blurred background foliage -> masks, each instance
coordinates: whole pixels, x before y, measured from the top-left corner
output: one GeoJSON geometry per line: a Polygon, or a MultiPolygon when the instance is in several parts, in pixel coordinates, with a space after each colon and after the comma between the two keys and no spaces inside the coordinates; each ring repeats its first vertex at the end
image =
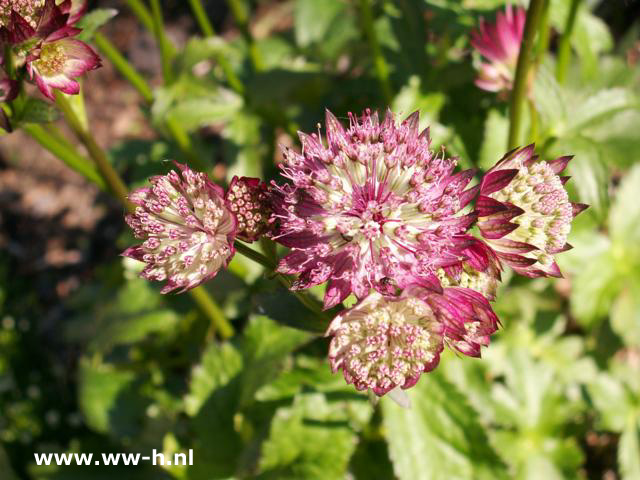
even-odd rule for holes
{"type": "MultiPolygon", "coordinates": [[[[535,141],[543,158],[572,153],[569,187],[572,199],[592,206],[576,219],[569,241],[575,248],[560,257],[564,280],[526,279],[506,275],[494,307],[503,325],[479,360],[449,355],[410,392],[413,408],[404,411],[386,397],[376,405],[328,371],[325,321],[306,311],[287,291],[274,288],[259,268],[242,258],[206,286],[238,333],[224,341],[187,296],[160,296],[157,287],[136,277],[140,266],[117,256],[133,240],[124,229],[119,206],[99,192],[90,208],[104,209],[91,234],[67,233],[81,255],[80,267],[25,267],[18,245],[49,234],[56,221],[29,229],[38,218],[22,217],[3,207],[0,277],[0,479],[72,480],[89,478],[164,479],[482,479],[640,479],[640,14],[640,2],[580,1],[571,43],[571,62],[566,80],[560,84],[554,75],[556,44],[568,20],[570,0],[549,0],[550,51],[540,57],[534,82],[535,130],[527,118],[527,140],[535,141]],[[35,466],[33,452],[150,452],[154,448],[167,454],[194,448],[194,466],[84,467],[35,466]]],[[[506,151],[508,123],[506,98],[476,89],[469,35],[481,16],[492,19],[504,0],[256,0],[204,1],[216,35],[202,35],[186,2],[162,2],[167,26],[165,75],[156,49],[145,55],[124,49],[124,56],[150,80],[153,90],[94,92],[110,87],[90,76],[85,83],[88,120],[123,94],[143,118],[131,131],[106,147],[113,164],[132,187],[170,168],[169,157],[206,169],[222,184],[236,174],[273,178],[279,158],[278,144],[297,145],[296,130],[315,131],[327,107],[344,119],[347,112],[390,107],[402,116],[420,109],[422,126],[430,126],[435,145],[460,158],[462,167],[490,168],[506,151]],[[388,82],[381,84],[368,39],[367,14],[388,70],[388,82]],[[174,135],[178,124],[186,135],[174,135]]],[[[123,33],[153,45],[153,37],[131,12],[140,2],[99,2],[85,22],[85,40],[93,39],[104,54],[104,38],[118,44],[123,33]]],[[[24,125],[55,121],[55,108],[35,100],[20,119],[24,125]]],[[[21,162],[19,145],[2,145],[3,170],[21,162]]]]}

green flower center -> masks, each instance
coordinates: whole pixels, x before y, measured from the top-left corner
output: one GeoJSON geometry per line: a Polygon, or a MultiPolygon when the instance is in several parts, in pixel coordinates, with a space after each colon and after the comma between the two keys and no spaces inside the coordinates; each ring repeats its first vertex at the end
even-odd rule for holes
{"type": "Polygon", "coordinates": [[[62,73],[65,63],[67,58],[63,46],[55,42],[53,43],[46,44],[41,48],[40,58],[34,62],[36,68],[40,74],[46,77],[54,76],[62,73]]]}

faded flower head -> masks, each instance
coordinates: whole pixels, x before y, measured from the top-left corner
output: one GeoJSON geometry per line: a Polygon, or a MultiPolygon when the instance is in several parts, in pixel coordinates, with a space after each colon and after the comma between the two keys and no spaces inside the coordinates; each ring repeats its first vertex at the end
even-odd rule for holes
{"type": "Polygon", "coordinates": [[[490,300],[494,300],[497,288],[501,278],[501,264],[496,254],[488,245],[472,236],[466,235],[460,237],[460,255],[464,259],[455,264],[441,268],[437,272],[442,287],[458,287],[469,288],[479,293],[490,300]]]}
{"type": "Polygon", "coordinates": [[[235,215],[237,220],[237,237],[248,242],[253,242],[268,231],[269,227],[268,221],[271,211],[268,185],[257,178],[241,177],[235,176],[232,180],[226,195],[228,207],[235,215]]]}
{"type": "Polygon", "coordinates": [[[329,358],[333,372],[342,370],[347,383],[353,384],[359,390],[371,389],[376,395],[383,395],[398,386],[404,389],[414,386],[422,373],[431,370],[437,366],[443,346],[442,327],[434,311],[427,302],[415,296],[407,295],[397,298],[387,298],[375,291],[354,307],[339,314],[330,325],[326,335],[334,336],[330,343],[329,358]]]}
{"type": "Polygon", "coordinates": [[[396,122],[392,113],[388,111],[383,123],[379,122],[377,113],[366,112],[360,119],[350,114],[350,126],[346,130],[332,113],[326,112],[326,144],[320,136],[300,133],[302,153],[285,148],[281,174],[292,181],[289,185],[273,186],[273,239],[294,250],[280,262],[278,269],[281,273],[300,274],[293,288],[306,288],[329,281],[324,301],[325,309],[338,304],[351,293],[362,299],[373,288],[384,294],[392,294],[410,284],[418,284],[439,290],[438,270],[461,261],[462,235],[476,219],[475,214],[463,214],[462,209],[476,196],[476,189],[465,190],[473,175],[471,170],[453,174],[457,162],[431,151],[428,130],[419,133],[417,111],[400,124],[396,122]]]}
{"type": "Polygon", "coordinates": [[[504,13],[498,12],[495,24],[487,24],[481,17],[479,28],[472,32],[471,44],[489,63],[481,62],[479,69],[479,76],[476,80],[476,85],[480,88],[494,92],[511,89],[513,81],[526,18],[526,11],[522,8],[514,8],[509,4],[504,13]]]}
{"type": "Polygon", "coordinates": [[[548,276],[562,276],[553,255],[571,248],[567,241],[573,218],[588,206],[570,202],[564,184],[570,178],[557,175],[566,167],[572,156],[561,157],[549,162],[539,161],[532,144],[508,153],[484,176],[476,207],[479,219],[478,226],[487,243],[496,251],[499,258],[513,268],[516,272],[529,277],[548,276]]]}
{"type": "Polygon", "coordinates": [[[150,280],[167,281],[161,292],[166,293],[178,289],[184,291],[193,288],[216,275],[221,268],[227,266],[233,255],[236,226],[235,217],[225,205],[223,190],[212,182],[204,173],[195,172],[186,166],[178,164],[180,172],[173,170],[169,174],[150,178],[151,186],[134,191],[128,199],[137,206],[135,213],[127,215],[126,219],[136,237],[145,240],[141,245],[129,248],[122,254],[147,263],[140,276],[150,280]]]}

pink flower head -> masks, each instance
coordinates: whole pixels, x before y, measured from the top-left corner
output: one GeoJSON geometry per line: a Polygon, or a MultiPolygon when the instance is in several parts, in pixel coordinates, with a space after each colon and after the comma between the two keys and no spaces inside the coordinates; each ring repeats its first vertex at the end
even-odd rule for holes
{"type": "Polygon", "coordinates": [[[507,153],[483,178],[476,208],[479,217],[478,226],[482,235],[500,258],[518,273],[529,277],[550,276],[560,277],[561,273],[552,255],[572,248],[567,242],[573,218],[588,206],[570,202],[564,185],[569,178],[558,175],[573,157],[567,156],[558,158],[549,162],[539,161],[534,152],[534,144],[507,153]]]}
{"type": "Polygon", "coordinates": [[[236,176],[232,180],[226,195],[228,207],[235,215],[237,220],[237,237],[242,240],[249,242],[253,242],[268,231],[269,227],[268,221],[271,213],[268,185],[257,178],[242,177],[240,178],[236,176]]]}
{"type": "Polygon", "coordinates": [[[377,114],[366,111],[360,119],[350,114],[350,126],[346,130],[332,113],[326,111],[326,145],[320,136],[301,133],[302,153],[285,148],[281,174],[292,182],[283,186],[273,185],[273,207],[274,239],[294,251],[280,261],[278,272],[300,275],[292,288],[303,289],[329,281],[324,301],[325,309],[338,304],[352,292],[359,298],[365,298],[372,287],[385,295],[412,284],[419,284],[439,291],[438,269],[459,263],[462,258],[460,246],[465,243],[464,234],[476,218],[475,213],[465,214],[461,211],[476,196],[477,189],[464,190],[474,174],[470,171],[453,174],[457,162],[431,150],[428,129],[420,133],[418,111],[398,124],[390,110],[381,124],[377,114]]]}
{"type": "Polygon", "coordinates": [[[526,11],[522,8],[513,9],[512,5],[508,5],[504,13],[498,12],[495,24],[487,24],[481,17],[479,28],[472,32],[471,44],[479,53],[487,59],[489,63],[481,63],[479,68],[480,74],[476,81],[476,85],[482,89],[495,92],[503,90],[511,90],[526,18],[526,11]]]}
{"type": "Polygon", "coordinates": [[[422,373],[434,369],[438,364],[443,347],[442,326],[433,310],[428,303],[416,296],[406,295],[391,299],[374,291],[353,308],[344,311],[331,322],[327,334],[333,336],[330,344],[329,359],[333,373],[342,370],[347,383],[352,384],[359,390],[371,389],[375,394],[381,396],[398,386],[404,389],[414,386],[422,373]]]}
{"type": "Polygon", "coordinates": [[[327,331],[327,336],[332,336],[329,352],[329,360],[333,373],[342,370],[347,383],[352,384],[359,390],[371,389],[376,395],[382,396],[397,387],[407,389],[416,384],[421,374],[437,367],[444,344],[463,354],[475,357],[480,356],[480,348],[489,344],[489,336],[498,329],[498,319],[484,296],[467,288],[445,288],[440,294],[417,286],[408,286],[399,297],[384,296],[374,291],[352,308],[344,311],[334,318],[327,331]]]}
{"type": "Polygon", "coordinates": [[[79,94],[80,86],[76,78],[91,70],[95,69],[101,66],[100,58],[93,49],[81,41],[71,38],[63,38],[55,41],[44,41],[39,48],[33,51],[27,61],[27,69],[31,78],[34,78],[41,92],[50,99],[54,100],[53,89],[57,89],[68,94],[79,94]]]}
{"type": "Polygon", "coordinates": [[[173,170],[169,174],[151,178],[151,186],[133,191],[128,199],[137,206],[135,213],[127,215],[126,220],[137,238],[146,240],[140,245],[127,249],[122,255],[147,263],[140,276],[150,280],[167,281],[161,293],[167,293],[176,289],[183,291],[190,289],[215,276],[222,267],[226,267],[233,256],[236,227],[235,215],[226,207],[223,189],[212,183],[204,173],[195,172],[185,165],[178,164],[180,172],[173,170]]]}

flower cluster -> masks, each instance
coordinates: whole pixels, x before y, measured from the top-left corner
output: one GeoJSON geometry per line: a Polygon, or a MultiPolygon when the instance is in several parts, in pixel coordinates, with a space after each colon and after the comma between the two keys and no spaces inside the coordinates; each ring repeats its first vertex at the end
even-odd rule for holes
{"type": "Polygon", "coordinates": [[[509,4],[504,13],[498,12],[495,24],[488,24],[481,17],[479,28],[472,32],[471,44],[489,63],[481,62],[479,66],[479,76],[476,80],[476,85],[485,90],[495,92],[511,90],[515,74],[516,66],[526,18],[526,11],[522,8],[514,8],[509,4]]]}
{"type": "Polygon", "coordinates": [[[473,171],[454,172],[457,161],[431,149],[429,130],[420,131],[417,112],[400,123],[389,110],[383,120],[368,110],[360,118],[350,114],[347,129],[328,110],[326,114],[326,136],[301,134],[302,151],[285,148],[281,174],[286,181],[266,184],[255,178],[234,178],[226,193],[203,175],[183,166],[165,176],[151,179],[152,186],[132,193],[131,199],[138,209],[126,219],[144,244],[128,249],[124,254],[147,263],[141,275],[154,280],[168,280],[162,292],[191,288],[214,276],[233,256],[235,240],[253,241],[265,235],[291,250],[276,267],[281,274],[297,274],[291,289],[304,289],[325,283],[324,308],[342,307],[341,302],[351,295],[357,301],[351,309],[343,309],[328,326],[327,335],[331,337],[329,357],[333,371],[341,370],[347,382],[379,395],[413,386],[423,373],[435,369],[445,346],[468,356],[478,357],[500,324],[491,306],[504,265],[525,276],[560,276],[553,255],[570,248],[566,241],[573,217],[586,206],[570,202],[564,185],[568,178],[559,175],[572,157],[563,157],[547,162],[539,160],[532,145],[508,153],[472,187],[473,171]],[[471,227],[477,226],[482,238],[471,235],[471,227]]]}
{"type": "Polygon", "coordinates": [[[12,56],[6,60],[12,62],[12,68],[26,68],[30,78],[35,81],[41,92],[50,99],[54,99],[54,89],[70,94],[78,94],[80,87],[77,78],[87,72],[100,66],[100,58],[92,48],[75,37],[81,30],[74,25],[84,15],[87,4],[86,0],[0,0],[0,45],[5,52],[7,45],[12,56]]]}

